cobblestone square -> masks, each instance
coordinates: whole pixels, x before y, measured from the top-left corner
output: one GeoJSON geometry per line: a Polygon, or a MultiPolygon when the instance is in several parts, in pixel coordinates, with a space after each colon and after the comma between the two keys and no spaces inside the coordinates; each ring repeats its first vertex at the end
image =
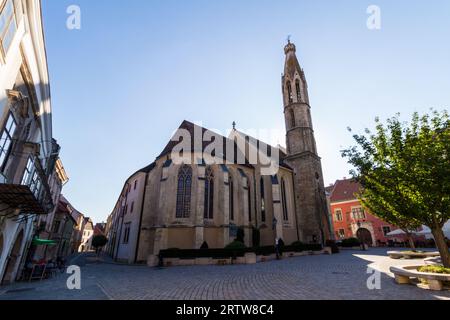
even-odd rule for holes
{"type": "Polygon", "coordinates": [[[386,249],[371,249],[367,251],[344,251],[336,255],[307,256],[249,265],[175,267],[158,269],[141,266],[122,265],[105,262],[96,263],[84,254],[73,262],[81,266],[82,274],[82,290],[68,290],[66,286],[67,274],[61,274],[55,279],[31,283],[18,283],[12,286],[0,288],[0,300],[34,300],[38,299],[75,300],[95,299],[106,300],[211,300],[262,300],[271,299],[278,300],[321,299],[353,300],[366,299],[372,300],[395,299],[450,299],[450,292],[446,291],[439,292],[420,289],[411,285],[396,285],[388,269],[392,265],[402,265],[420,262],[419,260],[391,260],[386,255],[386,249]],[[367,281],[370,275],[366,272],[369,267],[381,272],[381,290],[368,290],[367,281]]]}

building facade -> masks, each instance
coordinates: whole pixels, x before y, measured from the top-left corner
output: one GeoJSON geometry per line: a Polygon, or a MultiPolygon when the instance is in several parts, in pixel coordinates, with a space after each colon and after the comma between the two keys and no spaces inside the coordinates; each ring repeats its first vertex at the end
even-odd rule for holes
{"type": "Polygon", "coordinates": [[[332,188],[330,202],[334,230],[336,240],[341,240],[349,238],[357,238],[371,246],[381,246],[388,245],[391,238],[385,236],[390,232],[399,228],[379,219],[363,208],[363,207],[357,196],[361,189],[360,184],[350,179],[337,180],[332,188]]]}
{"type": "Polygon", "coordinates": [[[59,179],[54,174],[59,151],[59,146],[52,135],[52,113],[48,72],[41,14],[41,2],[37,0],[0,0],[0,205],[0,283],[12,283],[20,274],[20,268],[24,265],[32,239],[39,226],[39,216],[44,216],[52,213],[61,187],[54,184],[52,179],[59,179]]]}
{"type": "Polygon", "coordinates": [[[225,137],[187,121],[183,122],[171,140],[152,164],[136,173],[127,180],[113,211],[107,219],[106,233],[110,241],[106,249],[115,259],[131,262],[144,262],[150,257],[158,254],[160,250],[169,248],[192,249],[207,244],[209,248],[223,248],[235,239],[238,229],[244,230],[244,241],[246,246],[273,245],[278,238],[287,243],[301,241],[307,243],[323,243],[331,237],[330,232],[329,217],[320,159],[317,152],[305,75],[297,60],[295,45],[289,42],[285,48],[286,59],[285,70],[282,80],[283,108],[287,131],[286,138],[287,150],[271,146],[234,128],[229,135],[225,137]],[[180,144],[184,144],[183,153],[175,152],[180,144]],[[274,172],[267,167],[277,167],[274,172]]]}
{"type": "Polygon", "coordinates": [[[78,252],[88,252],[93,250],[92,244],[92,240],[94,233],[94,225],[92,221],[89,217],[84,217],[83,226],[84,226],[81,232],[81,242],[78,248],[78,252]]]}

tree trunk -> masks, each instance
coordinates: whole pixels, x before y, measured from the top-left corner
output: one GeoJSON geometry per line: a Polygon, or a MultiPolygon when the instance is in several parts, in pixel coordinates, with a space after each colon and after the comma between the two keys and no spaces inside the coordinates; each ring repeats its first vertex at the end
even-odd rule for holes
{"type": "Polygon", "coordinates": [[[416,249],[413,237],[411,233],[407,233],[407,236],[411,249],[414,249],[412,250],[416,249]]]}
{"type": "Polygon", "coordinates": [[[434,237],[435,242],[440,254],[444,267],[449,268],[450,268],[450,252],[446,242],[445,239],[444,232],[443,234],[442,228],[438,227],[432,229],[432,233],[434,237]]]}

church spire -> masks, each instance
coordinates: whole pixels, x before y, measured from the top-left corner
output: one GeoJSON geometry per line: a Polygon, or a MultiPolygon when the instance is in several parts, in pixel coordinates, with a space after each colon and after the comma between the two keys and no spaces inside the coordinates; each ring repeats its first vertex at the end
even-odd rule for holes
{"type": "Polygon", "coordinates": [[[284,106],[288,106],[293,103],[304,103],[309,104],[306,79],[303,71],[298,61],[296,54],[296,48],[295,44],[290,41],[290,38],[288,38],[288,42],[284,49],[286,57],[285,62],[284,73],[282,79],[283,90],[284,106]]]}
{"type": "Polygon", "coordinates": [[[299,76],[302,72],[302,70],[296,56],[296,47],[294,43],[291,43],[290,38],[288,38],[288,44],[285,46],[284,51],[286,56],[284,74],[286,77],[287,75],[292,79],[290,80],[294,79],[296,72],[299,76]]]}

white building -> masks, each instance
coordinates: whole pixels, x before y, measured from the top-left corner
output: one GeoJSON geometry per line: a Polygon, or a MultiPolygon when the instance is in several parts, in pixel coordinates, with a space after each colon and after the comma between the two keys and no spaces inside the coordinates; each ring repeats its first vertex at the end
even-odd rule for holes
{"type": "Polygon", "coordinates": [[[55,194],[59,194],[60,188],[51,186],[50,178],[54,172],[60,148],[52,136],[52,113],[48,71],[41,13],[41,0],[0,0],[0,279],[1,283],[12,283],[20,274],[21,267],[25,262],[28,248],[38,226],[36,222],[40,215],[47,215],[53,211],[55,194]]]}
{"type": "Polygon", "coordinates": [[[85,216],[84,221],[84,227],[82,231],[81,243],[78,249],[78,252],[88,252],[93,250],[92,244],[92,240],[94,233],[94,225],[91,219],[85,216]]]}

